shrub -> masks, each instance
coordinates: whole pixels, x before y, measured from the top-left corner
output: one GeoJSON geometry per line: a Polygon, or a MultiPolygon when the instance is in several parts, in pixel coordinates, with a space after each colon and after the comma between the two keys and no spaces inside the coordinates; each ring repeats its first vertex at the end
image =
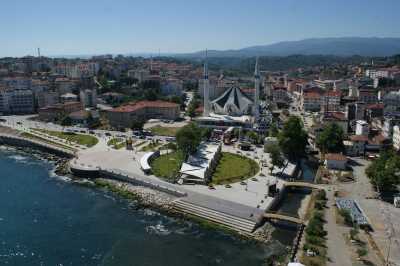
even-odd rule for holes
{"type": "Polygon", "coordinates": [[[353,226],[353,222],[352,218],[350,214],[350,211],[345,209],[341,209],[340,208],[339,213],[344,219],[345,224],[350,225],[348,226],[353,226]]]}
{"type": "Polygon", "coordinates": [[[367,255],[368,253],[368,251],[364,248],[359,248],[361,249],[357,249],[357,253],[359,257],[362,257],[367,255]]]}

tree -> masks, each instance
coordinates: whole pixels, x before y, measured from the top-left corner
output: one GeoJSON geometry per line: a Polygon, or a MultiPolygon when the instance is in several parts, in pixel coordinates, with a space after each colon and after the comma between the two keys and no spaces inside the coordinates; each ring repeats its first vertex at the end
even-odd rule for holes
{"type": "Polygon", "coordinates": [[[187,114],[191,119],[196,116],[195,108],[196,110],[196,108],[194,104],[190,103],[187,110],[187,114]]]}
{"type": "Polygon", "coordinates": [[[343,144],[343,131],[341,127],[337,124],[335,123],[331,123],[323,129],[323,130],[318,137],[316,143],[318,147],[321,151],[322,153],[333,152],[337,153],[342,151],[344,147],[343,144]]]}
{"type": "Polygon", "coordinates": [[[206,127],[201,129],[201,133],[202,139],[203,139],[207,140],[211,138],[213,131],[213,129],[211,128],[206,127]]]}
{"type": "Polygon", "coordinates": [[[65,117],[61,118],[61,122],[60,122],[62,126],[70,126],[72,125],[72,121],[70,117],[68,116],[63,116],[65,117]]]}
{"type": "Polygon", "coordinates": [[[269,151],[271,160],[272,167],[271,165],[270,170],[272,175],[273,170],[275,167],[282,168],[284,165],[285,160],[284,159],[281,153],[281,151],[278,145],[272,145],[269,147],[269,151]]]}
{"type": "Polygon", "coordinates": [[[268,132],[268,135],[271,137],[277,137],[279,133],[278,127],[277,127],[276,123],[272,123],[268,132]]]}
{"type": "Polygon", "coordinates": [[[289,160],[297,160],[305,154],[305,150],[307,143],[307,134],[303,127],[303,125],[299,117],[294,116],[290,116],[288,120],[285,124],[282,130],[278,135],[279,145],[281,148],[282,152],[286,155],[289,160]]]}
{"type": "Polygon", "coordinates": [[[140,120],[136,120],[131,123],[131,129],[134,130],[142,130],[145,123],[146,122],[142,119],[138,119],[140,120]]]}
{"type": "Polygon", "coordinates": [[[365,171],[367,176],[378,191],[379,193],[392,190],[396,185],[400,184],[400,175],[399,177],[400,169],[400,156],[390,149],[389,151],[385,151],[381,152],[379,158],[372,162],[372,163],[365,171]]]}
{"type": "Polygon", "coordinates": [[[254,144],[255,144],[259,143],[259,136],[256,132],[252,131],[248,131],[246,134],[247,138],[254,144]]]}
{"type": "Polygon", "coordinates": [[[201,134],[201,130],[196,124],[192,123],[189,124],[181,128],[177,133],[176,138],[178,149],[184,152],[185,155],[194,153],[197,149],[197,148],[201,141],[202,136],[201,134]]]}

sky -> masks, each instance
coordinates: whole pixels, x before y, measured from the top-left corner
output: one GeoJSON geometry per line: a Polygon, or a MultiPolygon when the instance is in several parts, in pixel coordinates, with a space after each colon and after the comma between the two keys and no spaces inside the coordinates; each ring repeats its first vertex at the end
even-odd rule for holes
{"type": "Polygon", "coordinates": [[[0,4],[1,9],[0,22],[0,57],[13,56],[36,55],[37,46],[41,48],[42,55],[50,56],[59,55],[111,54],[144,53],[174,53],[199,51],[206,48],[219,50],[244,48],[249,46],[269,44],[282,41],[300,40],[308,38],[358,36],[363,37],[400,37],[400,0],[228,0],[100,0],[2,0],[0,4]]]}

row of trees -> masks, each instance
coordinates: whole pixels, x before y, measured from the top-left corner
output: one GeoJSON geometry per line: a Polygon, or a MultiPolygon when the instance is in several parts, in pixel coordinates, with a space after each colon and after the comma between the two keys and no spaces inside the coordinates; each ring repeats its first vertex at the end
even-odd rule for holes
{"type": "Polygon", "coordinates": [[[211,129],[207,128],[202,128],[198,127],[195,123],[191,123],[183,127],[177,132],[176,139],[178,149],[180,150],[186,155],[192,154],[196,152],[197,148],[202,140],[203,139],[208,139],[211,135],[211,129]]]}
{"type": "Polygon", "coordinates": [[[381,151],[379,158],[373,161],[370,166],[366,170],[366,174],[370,181],[374,185],[378,192],[390,191],[394,189],[396,185],[400,185],[400,156],[396,154],[393,150],[381,151]]]}

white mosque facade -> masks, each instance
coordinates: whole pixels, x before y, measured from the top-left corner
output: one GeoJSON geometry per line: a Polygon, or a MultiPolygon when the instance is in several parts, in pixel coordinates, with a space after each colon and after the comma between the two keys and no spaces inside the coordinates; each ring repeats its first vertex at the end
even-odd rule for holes
{"type": "Polygon", "coordinates": [[[231,127],[235,127],[252,128],[259,118],[259,101],[260,81],[260,77],[258,65],[258,59],[256,62],[254,77],[255,81],[255,88],[254,99],[249,98],[237,87],[232,87],[228,89],[220,96],[212,101],[209,98],[210,93],[209,88],[207,59],[204,65],[204,76],[203,89],[204,93],[203,97],[204,103],[203,115],[195,119],[195,120],[200,126],[224,129],[231,127]]]}

